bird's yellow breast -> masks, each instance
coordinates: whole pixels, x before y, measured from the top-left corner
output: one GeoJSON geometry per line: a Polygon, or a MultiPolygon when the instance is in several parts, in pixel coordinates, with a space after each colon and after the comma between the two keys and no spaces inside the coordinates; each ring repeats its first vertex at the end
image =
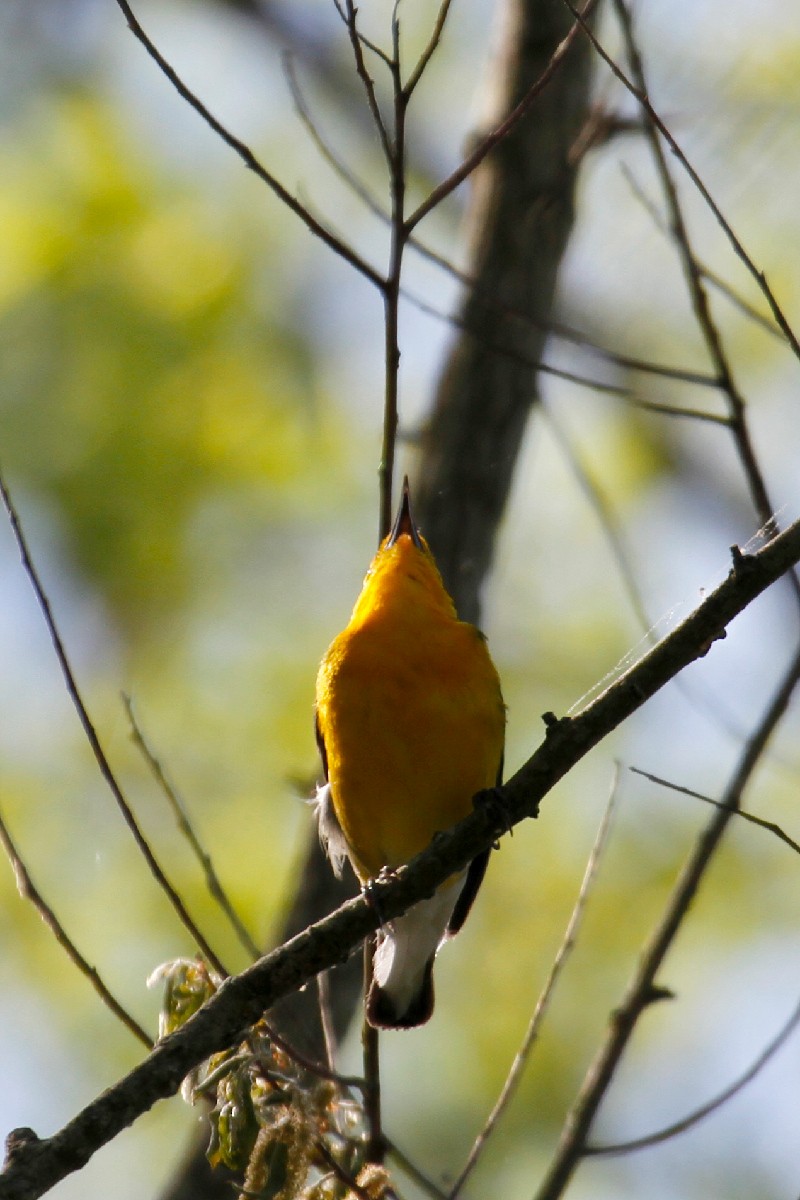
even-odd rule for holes
{"type": "Polygon", "coordinates": [[[450,827],[470,812],[473,794],[496,783],[503,752],[505,716],[498,677],[480,632],[457,618],[428,552],[420,552],[405,535],[388,551],[379,551],[349,625],[332,643],[321,664],[317,681],[317,715],[325,749],[333,805],[359,875],[364,879],[377,875],[383,865],[397,866],[425,848],[435,833],[450,827]]]}

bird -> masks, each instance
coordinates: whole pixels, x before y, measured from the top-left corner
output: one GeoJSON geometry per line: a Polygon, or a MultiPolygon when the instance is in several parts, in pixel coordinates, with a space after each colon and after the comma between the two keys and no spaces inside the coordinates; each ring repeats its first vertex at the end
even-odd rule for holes
{"type": "MultiPolygon", "coordinates": [[[[427,543],[414,522],[407,476],[395,520],[373,559],[347,626],[332,642],[321,661],[316,681],[316,731],[324,778],[315,795],[319,835],[337,875],[348,859],[362,887],[405,863],[427,847],[436,833],[450,828],[471,812],[476,794],[501,784],[506,716],[499,677],[481,631],[459,619],[427,543]]],[[[433,966],[438,947],[462,928],[484,876],[490,851],[486,850],[432,895],[379,928],[364,1008],[368,1024],[381,1029],[409,1029],[427,1022],[434,1008],[433,966]]]]}

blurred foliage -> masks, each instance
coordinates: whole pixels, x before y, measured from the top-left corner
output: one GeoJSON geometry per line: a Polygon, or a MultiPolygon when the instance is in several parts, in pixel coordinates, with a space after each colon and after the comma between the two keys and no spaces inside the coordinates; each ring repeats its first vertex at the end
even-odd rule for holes
{"type": "Polygon", "coordinates": [[[9,251],[0,270],[0,342],[5,348],[2,409],[6,469],[23,475],[51,504],[78,568],[101,593],[124,630],[146,627],[190,602],[186,543],[188,522],[219,493],[259,497],[267,515],[266,498],[305,481],[309,459],[330,463],[336,439],[313,410],[314,378],[306,344],[287,320],[276,295],[265,312],[263,277],[276,246],[265,245],[254,255],[244,227],[177,182],[158,179],[106,104],[87,94],[61,94],[44,111],[28,114],[22,129],[9,130],[0,154],[0,214],[9,251]]]}

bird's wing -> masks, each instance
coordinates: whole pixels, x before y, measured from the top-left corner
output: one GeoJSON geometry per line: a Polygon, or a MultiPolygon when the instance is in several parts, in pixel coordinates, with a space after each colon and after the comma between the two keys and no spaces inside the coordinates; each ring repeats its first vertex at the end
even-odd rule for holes
{"type": "Polygon", "coordinates": [[[344,864],[349,858],[349,849],[334,808],[330,784],[328,780],[328,766],[326,749],[318,718],[315,722],[316,738],[320,753],[324,776],[326,782],[317,788],[316,793],[311,802],[314,806],[320,842],[330,862],[337,878],[341,878],[344,864]]]}
{"type": "Polygon", "coordinates": [[[328,766],[327,753],[324,740],[320,726],[318,714],[315,714],[315,730],[316,740],[320,755],[322,764],[324,778],[327,783],[328,777],[328,766]]]}
{"type": "MultiPolygon", "coordinates": [[[[458,933],[466,920],[483,880],[491,851],[491,847],[475,857],[470,864],[465,881],[447,926],[446,936],[451,937],[458,933]]],[[[501,756],[497,777],[497,786],[501,786],[503,770],[503,757],[501,756]]]]}

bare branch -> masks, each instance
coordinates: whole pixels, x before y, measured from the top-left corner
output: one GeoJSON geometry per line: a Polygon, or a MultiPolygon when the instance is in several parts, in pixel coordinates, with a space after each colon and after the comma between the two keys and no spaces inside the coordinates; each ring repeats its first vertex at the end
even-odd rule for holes
{"type": "Polygon", "coordinates": [[[403,88],[406,97],[410,98],[421,79],[432,57],[439,46],[451,5],[451,0],[441,0],[439,9],[429,41],[422,53],[415,67],[403,88]]]}
{"type": "MultiPolygon", "coordinates": [[[[711,389],[719,389],[719,383],[716,377],[707,373],[660,364],[626,355],[600,345],[584,333],[555,320],[543,320],[497,298],[478,286],[476,278],[458,267],[417,237],[409,238],[409,247],[472,291],[487,307],[520,323],[568,342],[588,349],[603,359],[619,367],[711,389]]],[[[387,221],[387,216],[373,198],[365,196],[364,201],[376,215],[387,221]]],[[[706,419],[727,422],[727,418],[703,414],[706,419]]]]}
{"type": "MultiPolygon", "coordinates": [[[[386,1145],[382,1129],[382,1114],[379,1045],[379,1030],[368,1022],[365,1015],[362,1024],[361,1036],[364,1071],[364,1083],[363,1096],[367,1143],[365,1155],[367,1162],[381,1164],[384,1160],[386,1145]]],[[[363,974],[365,999],[373,974],[373,962],[376,946],[376,939],[373,934],[364,939],[363,954],[363,974]]]]}
{"type": "Polygon", "coordinates": [[[373,45],[364,41],[357,27],[357,10],[352,0],[345,0],[345,10],[343,15],[350,40],[357,74],[362,83],[367,102],[387,163],[391,169],[393,154],[392,141],[380,110],[374,84],[365,64],[362,46],[366,45],[382,58],[384,62],[388,62],[386,56],[373,45]]]}
{"type": "Polygon", "coordinates": [[[57,627],[49,601],[31,557],[21,523],[1,474],[0,475],[0,493],[17,545],[23,566],[33,588],[61,669],[68,694],[77,714],[101,774],[108,786],[130,831],[151,873],[171,904],[179,919],[211,966],[222,976],[228,973],[189,914],[181,898],[169,881],[142,833],[112,769],[82,698],[57,627]]]}
{"type": "MultiPolygon", "coordinates": [[[[356,1200],[372,1200],[372,1194],[348,1174],[323,1142],[320,1141],[317,1146],[320,1156],[328,1166],[332,1173],[356,1200]]],[[[392,1191],[386,1194],[386,1200],[396,1200],[396,1196],[392,1191]]]]}
{"type": "Polygon", "coordinates": [[[395,1142],[386,1137],[388,1155],[396,1162],[401,1171],[417,1184],[420,1189],[436,1200],[448,1200],[448,1194],[419,1169],[404,1151],[399,1148],[395,1142]]]}
{"type": "MultiPolygon", "coordinates": [[[[667,205],[672,235],[677,248],[697,322],[713,367],[718,377],[720,386],[728,401],[731,418],[731,429],[756,511],[764,524],[772,522],[773,505],[769,497],[764,478],[753,448],[745,415],[745,402],[736,382],[721,335],[713,318],[701,271],[692,248],[676,185],[669,168],[656,124],[648,106],[645,110],[645,132],[667,205]]],[[[647,96],[647,87],[643,62],[633,34],[632,18],[624,0],[612,0],[623,31],[626,48],[638,94],[647,96]]],[[[800,584],[795,580],[795,595],[800,601],[800,584]]]]}
{"type": "Polygon", "coordinates": [[[51,908],[34,885],[25,863],[20,856],[1,816],[0,818],[0,842],[12,866],[20,896],[30,901],[45,924],[65,951],[73,964],[88,979],[103,1002],[142,1044],[149,1050],[153,1045],[153,1039],[116,999],[104,983],[96,968],[90,965],[80,952],[51,908]]]}
{"type": "MultiPolygon", "coordinates": [[[[492,132],[483,138],[478,145],[466,158],[457,169],[438,185],[407,219],[406,228],[408,233],[462,183],[471,175],[493,148],[503,140],[527,113],[536,98],[547,85],[564,60],[575,40],[582,23],[577,21],[553,52],[546,68],[503,122],[492,132]]],[[[581,12],[581,21],[587,19],[596,5],[596,0],[587,0],[581,12]]]]}
{"type": "Polygon", "coordinates": [[[168,778],[162,765],[147,741],[136,717],[131,698],[123,693],[122,698],[131,729],[132,740],[142,755],[155,780],[166,799],[176,819],[179,829],[188,842],[203,871],[209,893],[220,906],[245,951],[254,961],[261,953],[232,904],[217,874],[210,856],[200,842],[188,815],[185,805],[168,778]]]}
{"type": "Polygon", "coordinates": [[[400,288],[400,295],[419,311],[454,328],[468,332],[492,354],[522,364],[541,373],[573,383],[580,387],[619,398],[632,406],[670,416],[692,417],[696,419],[727,425],[729,421],[728,417],[643,400],[626,386],[607,382],[582,375],[535,358],[518,348],[502,344],[487,336],[484,330],[477,328],[465,318],[453,313],[445,313],[405,288],[400,288]]]}
{"type": "Polygon", "coordinates": [[[477,1164],[489,1138],[496,1128],[519,1086],[558,980],[565,965],[574,948],[588,897],[593,885],[610,829],[619,784],[619,766],[616,764],[606,807],[592,847],[578,895],[564,935],[537,1003],[520,1047],[516,1054],[497,1100],[482,1129],[472,1146],[465,1164],[449,1193],[448,1200],[456,1200],[477,1164]]]}
{"type": "Polygon", "coordinates": [[[223,125],[191,90],[152,42],[135,16],[127,0],[116,0],[125,17],[131,31],[175,89],[209,126],[242,160],[247,167],[270,188],[281,201],[300,218],[309,230],[358,272],[380,289],[385,285],[380,274],[363,259],[348,245],[336,237],[312,215],[256,157],[250,148],[223,125]]]}
{"type": "Polygon", "coordinates": [[[713,214],[726,236],[736,256],[740,259],[766,299],[775,320],[796,356],[800,360],[800,344],[767,281],[765,273],[757,267],[730,225],[699,175],[662,119],[653,107],[646,93],[634,84],[602,46],[583,16],[568,0],[561,0],[581,25],[596,51],[639,104],[663,137],[713,214]]]}
{"type": "Polygon", "coordinates": [[[542,410],[554,436],[568,462],[574,476],[589,502],[601,526],[632,609],[648,637],[653,640],[654,632],[623,541],[619,525],[605,496],[584,467],[560,423],[554,416],[549,406],[542,404],[542,410]]]}
{"type": "Polygon", "coordinates": [[[750,1083],[785,1043],[800,1023],[800,1003],[790,1017],[747,1070],[715,1097],[680,1120],[654,1133],[624,1143],[592,1145],[586,1146],[583,1152],[585,1157],[609,1157],[623,1155],[661,1143],[682,1134],[721,1108],[750,1083]]]}
{"type": "Polygon", "coordinates": [[[342,160],[324,138],[313,117],[299,82],[292,57],[286,53],[282,60],[284,72],[296,111],[322,157],[366,208],[388,224],[389,216],[371,194],[366,186],[342,160]]]}
{"type": "MultiPolygon", "coordinates": [[[[365,48],[378,58],[384,65],[389,66],[391,61],[390,58],[383,49],[364,35],[356,27],[356,36],[360,47],[365,48]]],[[[349,17],[341,0],[333,0],[334,7],[343,23],[349,32],[349,17]]],[[[357,17],[358,9],[354,8],[354,17],[357,17]]]]}
{"type": "Polygon", "coordinates": [[[656,976],[683,923],[691,903],[731,819],[738,811],[742,794],[771,736],[786,710],[800,678],[800,653],[798,649],[791,665],[748,743],[726,790],[724,801],[701,834],[672,892],[659,922],[641,955],[639,965],[620,1006],[614,1012],[607,1035],[587,1073],[575,1103],[567,1117],[561,1139],[549,1168],[536,1194],[536,1200],[556,1200],[561,1197],[585,1151],[588,1132],[601,1100],[608,1089],[633,1031],[643,1011],[664,992],[657,987],[656,976]]]}
{"type": "Polygon", "coordinates": [[[319,1011],[327,1065],[330,1070],[334,1070],[337,1052],[337,1039],[332,1017],[330,979],[328,972],[321,972],[316,979],[319,1011]]]}
{"type": "MultiPolygon", "coordinates": [[[[712,798],[687,787],[682,786],[661,778],[632,765],[629,769],[634,773],[654,783],[686,796],[693,798],[720,809],[725,807],[725,803],[712,798]]],[[[789,836],[778,824],[756,816],[740,808],[736,808],[735,815],[772,833],[796,852],[800,854],[800,845],[789,836]]]]}
{"type": "MultiPolygon", "coordinates": [[[[53,1137],[42,1140],[29,1136],[14,1143],[15,1151],[0,1178],[0,1200],[35,1200],[63,1177],[85,1165],[92,1155],[158,1101],[177,1091],[185,1074],[212,1054],[230,1046],[277,1001],[341,959],[382,921],[396,918],[458,871],[520,820],[536,814],[541,800],[588,752],[691,662],[704,655],[724,633],[725,626],[800,558],[800,520],[750,557],[735,552],[732,572],[687,619],[576,717],[558,720],[547,714],[547,737],[521,769],[486,803],[477,800],[475,811],[390,878],[374,881],[371,902],[360,896],[301,933],[239,975],[225,980],[215,995],[184,1026],[157,1045],[148,1059],[99,1097],[53,1137]]],[[[688,902],[770,734],[791,696],[800,668],[800,654],[748,747],[728,791],[729,810],[716,814],[681,879],[675,901],[646,952],[642,968],[619,1015],[601,1063],[609,1080],[638,1014],[652,997],[652,977],[673,937],[688,902]]],[[[569,1178],[585,1141],[584,1133],[605,1086],[605,1081],[585,1114],[566,1173],[569,1178]]],[[[549,1185],[542,1198],[561,1194],[549,1185]]]]}

